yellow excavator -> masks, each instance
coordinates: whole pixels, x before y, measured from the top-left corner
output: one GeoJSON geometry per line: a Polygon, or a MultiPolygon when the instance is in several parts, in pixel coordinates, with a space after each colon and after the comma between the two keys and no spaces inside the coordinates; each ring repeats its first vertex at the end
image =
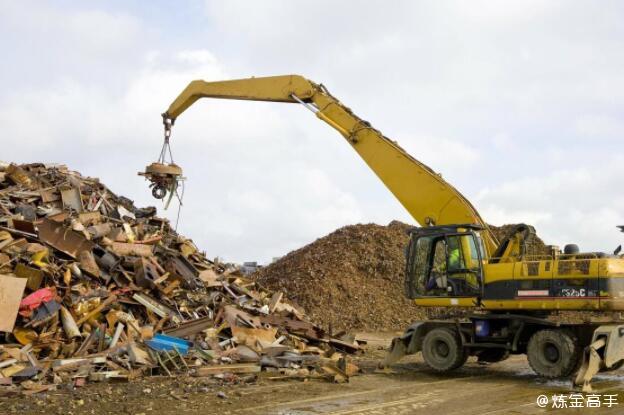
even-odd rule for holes
{"type": "Polygon", "coordinates": [[[173,125],[181,114],[200,98],[213,98],[292,103],[302,105],[339,132],[406,209],[420,226],[410,230],[405,281],[406,294],[417,306],[450,308],[456,312],[447,317],[415,322],[399,337],[395,339],[383,365],[390,365],[406,354],[421,352],[425,362],[433,371],[446,372],[459,368],[472,355],[485,362],[501,361],[511,354],[526,354],[530,365],[537,374],[549,378],[569,377],[576,373],[575,383],[590,391],[589,381],[599,371],[614,370],[624,365],[624,321],[615,316],[624,309],[624,259],[614,254],[579,252],[577,245],[566,245],[563,251],[552,245],[547,252],[535,254],[527,251],[527,241],[534,233],[534,228],[520,224],[503,241],[498,241],[472,204],[457,190],[429,167],[415,159],[366,121],[359,118],[324,87],[297,75],[287,75],[212,82],[198,80],[191,82],[162,115],[165,129],[165,145],[158,163],[151,164],[143,174],[150,180],[154,197],[161,198],[175,190],[183,172],[178,166],[166,163],[165,156],[173,125]],[[601,312],[603,322],[562,323],[549,319],[548,315],[561,310],[601,312]]]}

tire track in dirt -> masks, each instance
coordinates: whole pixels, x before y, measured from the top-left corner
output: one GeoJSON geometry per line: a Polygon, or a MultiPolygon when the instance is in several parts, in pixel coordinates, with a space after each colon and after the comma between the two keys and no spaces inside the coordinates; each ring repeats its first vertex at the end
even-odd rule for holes
{"type": "MultiPolygon", "coordinates": [[[[271,409],[288,407],[294,410],[295,406],[307,405],[322,402],[328,402],[346,400],[363,396],[390,394],[397,394],[404,390],[411,390],[418,388],[464,381],[471,379],[484,379],[495,375],[473,375],[471,376],[462,376],[451,379],[447,379],[425,382],[410,382],[406,385],[390,386],[374,388],[352,392],[340,393],[318,396],[304,399],[281,402],[272,402],[257,406],[253,406],[240,409],[235,412],[239,413],[256,412],[266,409],[271,409]]],[[[365,377],[373,380],[378,375],[365,375],[365,377]]],[[[278,413],[290,413],[282,411],[278,413]]],[[[394,383],[400,380],[393,380],[394,383]]]]}

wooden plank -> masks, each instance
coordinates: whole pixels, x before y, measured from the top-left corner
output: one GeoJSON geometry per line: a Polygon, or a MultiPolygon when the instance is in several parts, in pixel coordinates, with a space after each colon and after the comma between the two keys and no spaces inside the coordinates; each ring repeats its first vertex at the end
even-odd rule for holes
{"type": "Polygon", "coordinates": [[[232,364],[228,365],[221,365],[203,366],[196,369],[195,376],[207,376],[225,373],[241,374],[244,373],[255,373],[260,372],[261,368],[259,365],[253,364],[232,364]]]}
{"type": "Polygon", "coordinates": [[[5,332],[12,332],[14,328],[15,323],[19,309],[20,304],[27,281],[25,278],[13,277],[5,275],[0,275],[0,331],[5,332]]]}

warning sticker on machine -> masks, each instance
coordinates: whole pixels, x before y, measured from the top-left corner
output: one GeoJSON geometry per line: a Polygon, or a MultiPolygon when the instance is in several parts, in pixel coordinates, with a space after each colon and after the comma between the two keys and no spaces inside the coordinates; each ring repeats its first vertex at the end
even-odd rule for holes
{"type": "Polygon", "coordinates": [[[549,296],[549,290],[518,290],[517,295],[521,297],[526,296],[524,297],[543,296],[549,296]]]}

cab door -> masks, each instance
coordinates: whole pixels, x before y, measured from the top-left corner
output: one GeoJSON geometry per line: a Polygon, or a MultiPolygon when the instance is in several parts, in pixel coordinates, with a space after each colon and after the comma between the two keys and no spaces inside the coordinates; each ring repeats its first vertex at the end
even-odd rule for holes
{"type": "Polygon", "coordinates": [[[444,234],[420,236],[409,244],[407,255],[406,290],[409,298],[428,297],[480,297],[482,292],[483,280],[482,262],[477,240],[473,234],[469,233],[462,234],[444,234]]]}
{"type": "Polygon", "coordinates": [[[410,243],[407,254],[406,285],[406,291],[408,298],[415,298],[427,296],[445,296],[447,292],[445,273],[444,278],[439,274],[439,270],[446,267],[446,243],[443,236],[428,235],[413,238],[410,243]]]}
{"type": "Polygon", "coordinates": [[[482,262],[480,252],[478,248],[478,242],[472,233],[463,233],[465,234],[446,235],[447,251],[447,277],[449,288],[449,296],[466,297],[481,296],[482,292],[483,282],[482,262]]]}

